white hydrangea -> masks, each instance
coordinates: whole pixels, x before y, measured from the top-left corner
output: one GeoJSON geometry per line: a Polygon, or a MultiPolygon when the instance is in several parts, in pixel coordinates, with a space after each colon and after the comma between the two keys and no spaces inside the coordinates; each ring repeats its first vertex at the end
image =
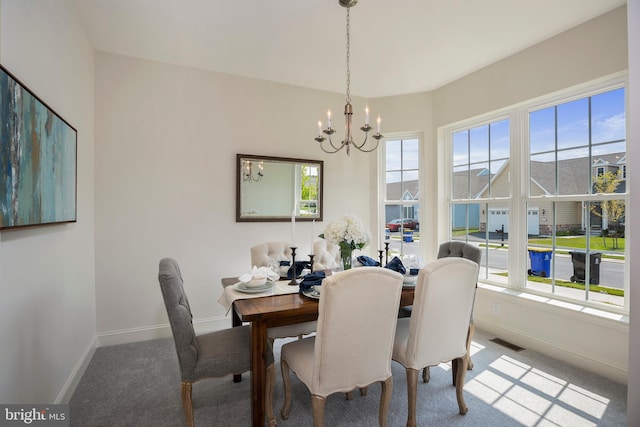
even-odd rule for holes
{"type": "Polygon", "coordinates": [[[347,247],[353,249],[362,249],[370,243],[371,239],[371,235],[370,231],[366,229],[360,219],[352,214],[347,214],[341,218],[328,224],[324,232],[321,236],[327,240],[342,247],[347,247]]]}

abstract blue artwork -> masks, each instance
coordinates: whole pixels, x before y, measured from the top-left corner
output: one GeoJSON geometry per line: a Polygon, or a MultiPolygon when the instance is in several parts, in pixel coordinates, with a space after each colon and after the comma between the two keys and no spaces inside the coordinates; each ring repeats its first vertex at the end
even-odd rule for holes
{"type": "Polygon", "coordinates": [[[0,229],[6,229],[76,221],[76,191],[77,131],[51,109],[2,66],[0,66],[0,229]]]}

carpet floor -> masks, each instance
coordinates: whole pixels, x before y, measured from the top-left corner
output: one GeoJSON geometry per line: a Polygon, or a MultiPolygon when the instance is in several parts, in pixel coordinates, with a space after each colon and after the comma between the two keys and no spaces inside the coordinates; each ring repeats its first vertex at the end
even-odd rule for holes
{"type": "MultiPolygon", "coordinates": [[[[472,357],[475,367],[467,372],[464,393],[469,412],[464,416],[459,415],[449,363],[431,368],[431,380],[427,384],[418,382],[418,426],[624,426],[626,422],[626,386],[527,349],[517,351],[493,341],[494,336],[477,329],[473,342],[472,357]]],[[[83,427],[102,426],[143,427],[184,426],[184,419],[180,395],[180,381],[177,358],[172,338],[97,348],[70,402],[70,425],[83,427]]],[[[242,383],[233,383],[231,376],[198,382],[193,388],[195,426],[251,426],[249,374],[244,374],[242,383]]],[[[366,397],[355,392],[353,401],[346,401],[342,393],[329,396],[325,408],[325,426],[378,426],[379,385],[372,385],[366,397]]],[[[312,426],[310,393],[301,382],[292,376],[293,397],[291,415],[284,421],[279,415],[283,399],[282,381],[278,363],[273,407],[280,426],[312,426]]],[[[407,414],[406,378],[403,366],[393,362],[393,391],[388,420],[388,426],[405,426],[407,414]]],[[[285,340],[276,340],[275,355],[279,361],[279,349],[285,340]]]]}

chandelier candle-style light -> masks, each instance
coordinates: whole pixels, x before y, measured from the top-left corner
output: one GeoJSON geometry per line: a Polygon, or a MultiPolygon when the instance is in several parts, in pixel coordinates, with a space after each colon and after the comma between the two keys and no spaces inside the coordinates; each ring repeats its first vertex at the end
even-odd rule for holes
{"type": "Polygon", "coordinates": [[[260,182],[264,176],[263,172],[264,168],[264,165],[262,161],[258,162],[258,171],[256,176],[254,178],[253,171],[253,166],[252,161],[246,160],[244,163],[243,181],[250,183],[256,182],[260,182]]]}
{"type": "Polygon", "coordinates": [[[322,131],[322,122],[318,121],[318,135],[315,139],[320,145],[320,147],[324,152],[332,154],[337,152],[346,147],[346,153],[350,156],[350,147],[353,147],[363,152],[370,152],[375,150],[378,146],[380,140],[384,136],[380,133],[381,125],[381,118],[377,117],[377,126],[376,133],[372,136],[376,141],[375,146],[368,148],[364,148],[368,138],[368,133],[372,128],[369,124],[369,110],[367,106],[365,109],[365,124],[360,129],[365,132],[364,141],[360,144],[354,143],[352,132],[352,117],[353,113],[350,96],[350,7],[357,5],[357,0],[339,0],[339,4],[347,9],[346,18],[346,36],[347,40],[346,49],[346,64],[347,68],[346,91],[346,103],[344,111],[346,124],[345,129],[345,139],[338,145],[333,144],[331,137],[336,131],[332,128],[331,111],[327,111],[327,128],[322,131]],[[328,139],[330,147],[325,147],[324,142],[328,139]],[[327,134],[327,139],[323,134],[327,134]]]}

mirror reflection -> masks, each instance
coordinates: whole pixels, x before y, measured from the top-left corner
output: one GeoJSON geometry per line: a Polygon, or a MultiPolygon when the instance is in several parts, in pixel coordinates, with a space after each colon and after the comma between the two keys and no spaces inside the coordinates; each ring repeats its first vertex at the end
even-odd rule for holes
{"type": "Polygon", "coordinates": [[[294,216],[296,221],[322,220],[323,161],[314,160],[237,154],[237,167],[236,222],[264,221],[291,221],[294,216]]]}

